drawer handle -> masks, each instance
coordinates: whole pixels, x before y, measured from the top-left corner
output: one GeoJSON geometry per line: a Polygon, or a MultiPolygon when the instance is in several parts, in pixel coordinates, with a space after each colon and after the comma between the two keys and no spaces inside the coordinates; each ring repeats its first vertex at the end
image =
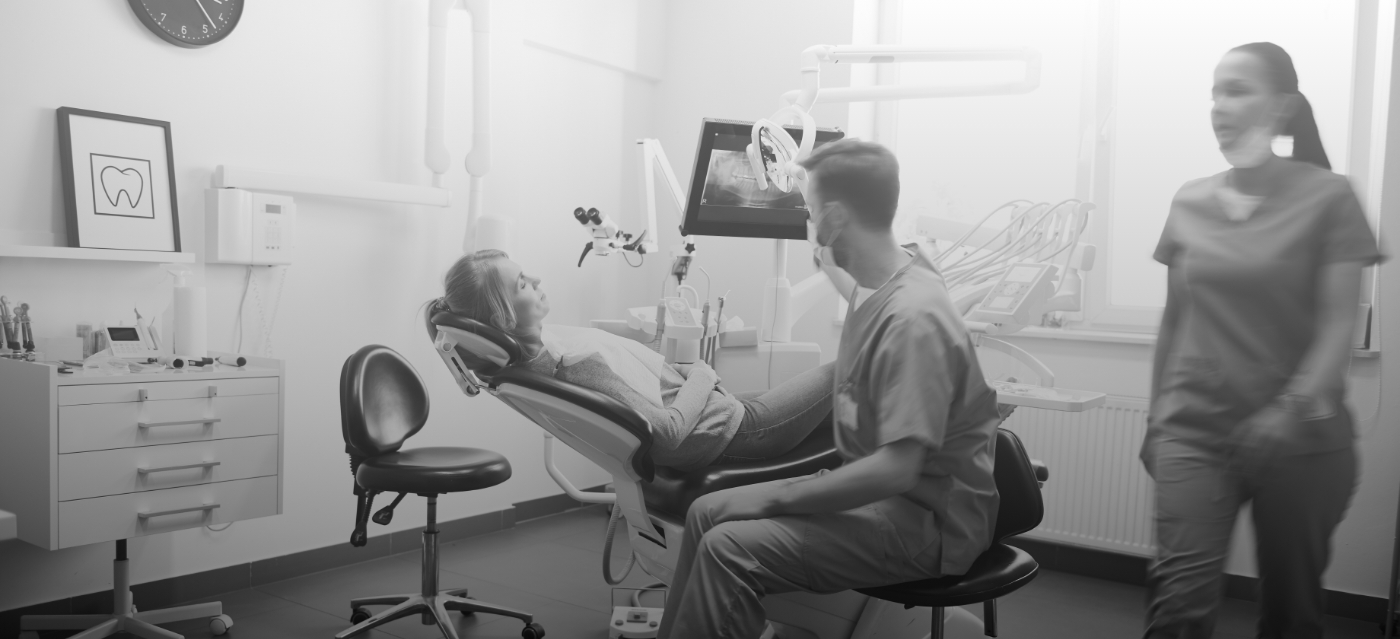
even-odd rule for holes
{"type": "Polygon", "coordinates": [[[204,418],[200,419],[164,422],[137,422],[138,428],[144,429],[158,427],[177,426],[181,425],[210,424],[220,423],[222,418],[204,418]]]}
{"type": "Polygon", "coordinates": [[[175,466],[161,467],[155,468],[139,467],[136,469],[139,474],[144,475],[151,473],[199,468],[211,468],[222,464],[218,461],[207,461],[205,462],[175,466]]]}
{"type": "Polygon", "coordinates": [[[221,506],[217,503],[198,506],[154,512],[137,512],[138,519],[144,520],[156,517],[199,511],[210,511],[221,506]]]}

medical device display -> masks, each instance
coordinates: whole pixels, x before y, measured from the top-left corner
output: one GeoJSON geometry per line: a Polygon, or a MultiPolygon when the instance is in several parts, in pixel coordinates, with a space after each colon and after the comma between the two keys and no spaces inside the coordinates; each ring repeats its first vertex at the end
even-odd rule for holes
{"type": "Polygon", "coordinates": [[[206,260],[210,262],[257,265],[291,264],[296,227],[296,205],[292,197],[227,188],[206,189],[206,260]]]}
{"type": "MultiPolygon", "coordinates": [[[[728,120],[704,119],[695,160],[693,177],[681,230],[685,234],[784,239],[805,239],[807,214],[805,202],[795,182],[779,169],[799,159],[795,149],[785,144],[770,130],[759,127],[758,145],[754,145],[755,123],[728,120]],[[756,158],[761,170],[755,170],[755,162],[750,158],[756,158]]],[[[836,129],[814,129],[813,148],[844,137],[844,133],[836,129]]],[[[803,133],[800,128],[784,129],[790,137],[800,143],[803,133]]]]}
{"type": "Polygon", "coordinates": [[[113,356],[125,359],[136,359],[159,358],[162,354],[154,349],[149,333],[140,325],[134,327],[118,326],[108,326],[103,329],[113,356]]]}
{"type": "Polygon", "coordinates": [[[1055,265],[1043,263],[1021,263],[1010,266],[988,293],[984,299],[966,318],[974,321],[1025,326],[1037,321],[1043,313],[1044,305],[1055,292],[1052,280],[1057,270],[1055,265]]]}

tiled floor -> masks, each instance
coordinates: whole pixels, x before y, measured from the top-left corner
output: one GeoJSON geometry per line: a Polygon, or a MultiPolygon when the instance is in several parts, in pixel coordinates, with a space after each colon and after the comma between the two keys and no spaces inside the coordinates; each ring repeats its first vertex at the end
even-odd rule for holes
{"type": "MultiPolygon", "coordinates": [[[[553,639],[606,638],[611,589],[601,578],[601,549],[607,517],[602,507],[591,507],[526,522],[506,531],[446,544],[441,549],[441,587],[467,587],[474,598],[531,612],[553,639]]],[[[328,638],[348,626],[349,602],[352,597],[417,591],[419,583],[419,555],[408,553],[219,596],[236,625],[227,636],[241,639],[328,638]]],[[[1000,636],[1010,638],[1133,638],[1141,633],[1143,589],[1130,586],[1046,570],[1028,587],[1000,601],[1000,636]]],[[[521,621],[488,615],[453,616],[464,639],[513,639],[520,636],[521,621]]],[[[1228,599],[1216,636],[1221,639],[1242,639],[1253,636],[1253,604],[1228,599]]],[[[434,639],[441,636],[435,626],[423,626],[416,616],[398,620],[362,636],[367,638],[434,639]]],[[[1333,639],[1373,639],[1381,634],[1374,626],[1349,619],[1330,618],[1327,636],[1333,639]]],[[[192,639],[210,636],[204,622],[196,621],[166,626],[192,639]]],[[[647,586],[646,575],[637,569],[623,585],[647,586]]],[[[613,560],[619,565],[626,552],[613,560]]]]}

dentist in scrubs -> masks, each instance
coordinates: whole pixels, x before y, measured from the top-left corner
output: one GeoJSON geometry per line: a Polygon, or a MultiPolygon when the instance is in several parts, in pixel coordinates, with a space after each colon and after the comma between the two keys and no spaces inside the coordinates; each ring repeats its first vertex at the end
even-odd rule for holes
{"type": "Polygon", "coordinates": [[[1364,267],[1382,260],[1377,241],[1347,178],[1332,173],[1308,102],[1299,91],[1299,81],[1289,54],[1273,43],[1251,43],[1230,50],[1215,68],[1210,117],[1219,146],[1232,169],[1187,183],[1176,194],[1154,258],[1168,266],[1168,294],[1156,348],[1148,430],[1141,459],[1155,481],[1158,555],[1149,568],[1146,637],[1154,639],[1208,638],[1213,632],[1233,526],[1241,506],[1251,502],[1261,587],[1258,638],[1311,638],[1323,636],[1323,573],[1328,564],[1331,536],[1344,515],[1359,477],[1353,420],[1343,402],[1364,267]],[[1292,158],[1276,157],[1270,142],[1280,134],[1294,137],[1292,158]]]}
{"type": "Polygon", "coordinates": [[[899,193],[898,165],[892,153],[877,144],[846,139],[822,146],[802,163],[809,176],[804,194],[814,226],[808,231],[823,260],[848,274],[838,286],[851,302],[837,357],[833,406],[835,440],[845,464],[835,471],[716,492],[697,499],[688,511],[685,533],[659,633],[662,639],[758,639],[764,628],[763,596],[798,590],[825,593],[964,573],[989,545],[999,503],[993,473],[995,431],[1000,422],[995,392],[985,383],[971,338],[947,293],[941,276],[923,255],[898,245],[891,228],[899,193]]]}

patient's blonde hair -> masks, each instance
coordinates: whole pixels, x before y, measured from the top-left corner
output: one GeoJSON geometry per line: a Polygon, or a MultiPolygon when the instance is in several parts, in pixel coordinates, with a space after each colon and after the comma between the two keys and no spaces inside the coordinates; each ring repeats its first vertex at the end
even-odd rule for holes
{"type": "Polygon", "coordinates": [[[516,328],[517,322],[510,293],[499,278],[498,262],[509,257],[504,251],[491,249],[478,251],[462,256],[448,270],[444,278],[445,295],[437,301],[439,307],[489,325],[503,331],[510,332],[516,328]]]}

